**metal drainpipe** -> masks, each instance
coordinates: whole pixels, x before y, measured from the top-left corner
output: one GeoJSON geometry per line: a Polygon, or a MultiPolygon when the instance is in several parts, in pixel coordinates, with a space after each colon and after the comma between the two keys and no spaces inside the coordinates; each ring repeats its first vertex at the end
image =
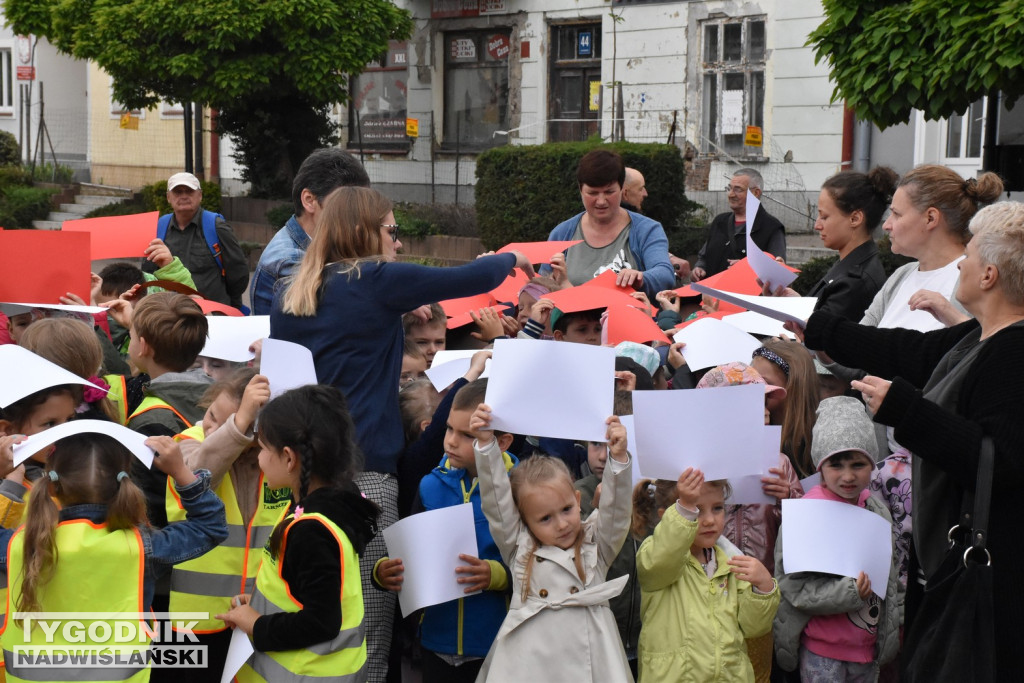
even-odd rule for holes
{"type": "Polygon", "coordinates": [[[873,129],[873,124],[868,121],[858,120],[856,122],[856,130],[854,138],[854,144],[855,148],[853,170],[865,173],[870,169],[871,163],[871,141],[873,129]]]}

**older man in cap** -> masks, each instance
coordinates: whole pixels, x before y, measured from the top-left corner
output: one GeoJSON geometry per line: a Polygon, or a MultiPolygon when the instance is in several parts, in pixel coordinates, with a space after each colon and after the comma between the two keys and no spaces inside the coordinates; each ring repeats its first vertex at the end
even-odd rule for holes
{"type": "Polygon", "coordinates": [[[182,172],[172,175],[168,180],[166,196],[173,213],[161,216],[158,223],[158,234],[173,255],[178,257],[191,274],[198,290],[205,298],[236,307],[242,307],[242,296],[248,284],[249,276],[248,263],[235,235],[223,216],[202,209],[202,190],[198,179],[194,174],[182,172]]]}

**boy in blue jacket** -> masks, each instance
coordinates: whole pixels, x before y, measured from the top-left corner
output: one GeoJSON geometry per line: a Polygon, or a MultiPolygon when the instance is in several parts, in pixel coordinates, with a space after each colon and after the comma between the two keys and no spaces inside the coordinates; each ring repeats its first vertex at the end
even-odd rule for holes
{"type": "MultiPolygon", "coordinates": [[[[420,636],[423,649],[423,683],[473,683],[507,612],[510,580],[481,508],[473,446],[478,435],[468,427],[471,415],[484,400],[488,380],[479,379],[462,386],[453,400],[447,422],[442,461],[420,482],[418,509],[427,510],[462,504],[472,504],[477,539],[478,557],[459,555],[464,565],[457,568],[459,584],[464,584],[467,597],[425,608],[420,625],[420,636]]],[[[400,591],[405,569],[400,558],[382,558],[374,568],[374,579],[384,589],[400,591]]],[[[506,451],[513,439],[512,434],[493,432],[503,452],[506,470],[510,470],[519,461],[506,451]]]]}

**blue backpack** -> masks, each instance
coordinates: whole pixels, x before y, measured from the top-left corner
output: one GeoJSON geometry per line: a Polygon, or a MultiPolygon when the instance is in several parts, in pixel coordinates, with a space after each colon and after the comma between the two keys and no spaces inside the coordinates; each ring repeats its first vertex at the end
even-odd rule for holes
{"type": "MultiPolygon", "coordinates": [[[[220,270],[222,278],[226,275],[221,256],[221,249],[216,231],[216,218],[224,219],[222,215],[200,209],[202,218],[201,223],[204,237],[209,249],[215,260],[220,270]]],[[[161,240],[165,239],[173,213],[161,216],[158,221],[157,237],[161,240]]]]}

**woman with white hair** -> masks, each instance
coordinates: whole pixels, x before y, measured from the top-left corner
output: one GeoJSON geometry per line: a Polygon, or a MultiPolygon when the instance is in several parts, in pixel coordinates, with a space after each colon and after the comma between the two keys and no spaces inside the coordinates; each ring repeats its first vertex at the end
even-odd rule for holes
{"type": "MultiPolygon", "coordinates": [[[[920,573],[909,582],[912,592],[934,576],[949,547],[947,532],[958,523],[964,490],[974,490],[983,436],[994,441],[995,481],[992,492],[987,547],[992,557],[996,680],[1024,680],[1024,662],[1017,653],[1019,615],[1024,612],[1024,593],[1017,575],[1024,564],[1024,547],[1018,541],[1024,516],[1017,498],[1024,482],[1024,421],[1019,417],[1024,400],[1024,203],[1004,202],[981,209],[969,224],[973,235],[959,264],[960,278],[955,299],[975,318],[949,328],[924,333],[905,329],[882,329],[856,324],[824,311],[810,317],[804,336],[808,348],[824,350],[838,362],[872,373],[855,383],[877,422],[894,427],[896,440],[913,453],[913,556],[920,573]]],[[[908,595],[907,634],[927,625],[914,622],[913,599],[908,595]]],[[[962,605],[950,604],[948,610],[962,609],[962,605]]]]}

